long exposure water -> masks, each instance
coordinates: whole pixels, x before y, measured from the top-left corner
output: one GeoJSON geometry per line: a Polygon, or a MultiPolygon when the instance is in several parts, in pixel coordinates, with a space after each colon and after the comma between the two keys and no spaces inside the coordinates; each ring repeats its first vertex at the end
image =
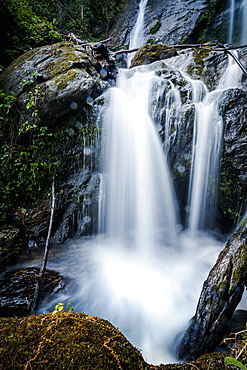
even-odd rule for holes
{"type": "MultiPolygon", "coordinates": [[[[223,243],[205,233],[205,228],[210,227],[208,223],[208,210],[215,201],[215,193],[210,197],[206,183],[213,183],[204,177],[217,178],[217,173],[212,174],[209,170],[213,167],[217,169],[220,158],[220,144],[222,132],[222,123],[216,108],[215,98],[221,90],[229,86],[221,82],[216,92],[210,93],[200,81],[190,81],[193,86],[193,102],[196,108],[194,146],[188,203],[189,230],[181,230],[178,207],[168,163],[163,149],[168,150],[169,146],[168,141],[163,148],[157,129],[150,115],[150,96],[159,76],[145,68],[135,68],[131,70],[121,70],[115,86],[105,93],[105,106],[102,127],[102,161],[101,186],[99,206],[99,234],[93,237],[83,237],[52,247],[47,268],[58,271],[69,278],[67,290],[55,296],[53,301],[40,303],[38,313],[51,311],[58,302],[73,302],[76,310],[105,318],[121,330],[128,340],[142,352],[144,359],[150,363],[157,364],[176,361],[175,349],[179,335],[187,326],[189,319],[193,316],[202,285],[219,252],[223,247],[223,243]]],[[[177,118],[181,107],[181,100],[172,82],[168,82],[170,87],[166,101],[166,132],[169,132],[170,116],[170,109],[174,109],[177,118]]],[[[142,30],[146,1],[142,0],[140,6],[138,32],[142,30]]],[[[232,75],[232,69],[228,68],[223,80],[228,82],[228,74],[232,75]]],[[[37,265],[41,259],[37,256],[28,264],[37,265]]]]}
{"type": "Polygon", "coordinates": [[[68,292],[55,298],[53,302],[43,302],[38,312],[53,310],[55,303],[73,301],[76,311],[81,311],[107,319],[121,330],[134,345],[141,350],[145,360],[153,364],[176,361],[175,353],[176,337],[183,331],[194,312],[202,285],[223,244],[204,234],[191,235],[185,231],[181,233],[175,196],[169,170],[158,133],[149,113],[152,87],[160,77],[144,68],[136,68],[131,70],[122,70],[118,79],[116,87],[110,89],[106,94],[107,108],[103,114],[102,171],[102,183],[99,221],[101,233],[93,239],[83,238],[67,242],[63,247],[55,247],[51,250],[53,255],[48,262],[48,268],[58,270],[75,282],[76,286],[68,287],[68,292]]]}
{"type": "MultiPolygon", "coordinates": [[[[144,26],[144,21],[145,9],[147,4],[147,0],[140,0],[139,6],[137,19],[133,28],[130,35],[129,49],[139,48],[139,47],[143,46],[144,42],[143,30],[144,26]]],[[[130,53],[127,58],[127,67],[130,67],[131,61],[133,57],[133,53],[130,53]]]]}

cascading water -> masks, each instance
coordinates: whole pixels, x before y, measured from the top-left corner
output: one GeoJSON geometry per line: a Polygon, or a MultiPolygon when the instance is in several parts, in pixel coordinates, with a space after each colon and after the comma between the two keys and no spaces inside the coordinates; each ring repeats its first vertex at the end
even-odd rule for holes
{"type": "MultiPolygon", "coordinates": [[[[60,270],[63,274],[73,278],[78,284],[77,288],[58,298],[63,302],[70,301],[74,302],[76,310],[105,318],[118,327],[132,343],[143,351],[144,359],[151,363],[156,363],[176,361],[175,352],[176,337],[193,314],[202,283],[220,248],[221,244],[207,237],[192,237],[185,232],[181,234],[177,231],[177,207],[168,167],[158,133],[149,113],[159,94],[169,93],[176,97],[177,91],[171,83],[155,73],[148,71],[148,66],[121,71],[116,86],[106,92],[106,107],[103,111],[103,123],[102,132],[103,138],[102,151],[103,169],[101,185],[100,220],[101,234],[91,240],[80,239],[69,241],[57,257],[54,248],[54,257],[47,262],[50,269],[60,270]]],[[[169,104],[165,104],[166,113],[172,120],[172,114],[168,110],[168,105],[177,116],[176,110],[168,97],[169,104]]],[[[179,108],[181,100],[171,99],[179,108]]],[[[58,297],[50,305],[51,309],[57,303],[58,297]]]]}
{"type": "MultiPolygon", "coordinates": [[[[159,101],[160,94],[165,94],[165,151],[170,148],[166,141],[172,124],[176,127],[182,102],[177,89],[170,80],[149,71],[148,65],[127,71],[122,69],[117,81],[117,85],[105,93],[105,106],[103,110],[102,145],[102,166],[99,215],[100,234],[93,238],[84,238],[68,241],[64,247],[53,248],[53,257],[48,260],[48,268],[59,271],[76,281],[77,287],[70,286],[69,291],[49,302],[50,311],[58,301],[73,301],[76,310],[103,317],[119,328],[134,345],[142,350],[144,359],[151,363],[156,363],[177,361],[174,353],[176,336],[184,327],[193,314],[202,284],[220,249],[222,244],[207,236],[178,231],[177,204],[166,159],[157,130],[150,116],[152,103],[159,101]]],[[[196,115],[193,144],[192,171],[189,201],[189,221],[191,230],[205,229],[208,224],[207,218],[208,210],[214,201],[214,197],[208,197],[210,186],[215,186],[216,176],[209,170],[213,167],[217,169],[219,160],[222,124],[217,112],[215,99],[223,87],[210,94],[201,82],[189,80],[192,86],[196,115]]],[[[48,310],[46,302],[38,311],[48,310]]],[[[142,5],[146,5],[146,1],[141,1],[142,5]]]]}
{"type": "Polygon", "coordinates": [[[175,203],[168,170],[163,153],[162,146],[148,112],[150,91],[155,77],[154,73],[144,73],[136,71],[131,77],[129,71],[122,71],[118,79],[118,87],[111,89],[110,105],[104,120],[106,142],[104,151],[105,155],[105,168],[106,178],[103,182],[105,189],[103,193],[104,204],[101,208],[103,214],[100,218],[100,228],[110,235],[125,240],[133,235],[135,246],[143,251],[149,249],[153,252],[153,245],[159,244],[161,240],[167,239],[171,240],[175,234],[176,226],[175,203]]]}
{"type": "MultiPolygon", "coordinates": [[[[147,0],[140,0],[138,14],[136,22],[131,32],[130,37],[129,47],[130,51],[132,49],[141,47],[144,43],[143,30],[145,9],[147,4],[147,0]]],[[[133,53],[130,53],[127,59],[127,67],[130,67],[131,61],[133,57],[133,53]]]]}
{"type": "Polygon", "coordinates": [[[242,45],[246,45],[247,43],[247,21],[246,23],[247,15],[247,0],[242,0],[238,2],[234,0],[230,0],[230,4],[229,13],[230,11],[229,31],[228,42],[231,43],[236,43],[236,42],[242,45]]]}
{"type": "Polygon", "coordinates": [[[206,94],[203,102],[195,103],[195,120],[192,158],[191,175],[189,195],[189,229],[193,232],[200,230],[211,229],[214,219],[215,198],[216,194],[219,164],[221,149],[223,126],[222,120],[217,111],[217,107],[215,103],[215,97],[216,93],[206,94]]]}

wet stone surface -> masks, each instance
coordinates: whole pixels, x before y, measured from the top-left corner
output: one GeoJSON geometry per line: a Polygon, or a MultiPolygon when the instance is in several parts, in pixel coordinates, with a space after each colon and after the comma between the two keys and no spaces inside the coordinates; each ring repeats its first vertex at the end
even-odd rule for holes
{"type": "MultiPolygon", "coordinates": [[[[33,296],[36,283],[36,278],[39,273],[39,269],[34,267],[28,268],[8,271],[4,273],[2,278],[0,281],[0,317],[23,316],[30,314],[30,307],[33,296]]],[[[51,294],[59,291],[65,289],[65,279],[55,271],[47,271],[44,274],[43,281],[41,285],[40,297],[41,299],[51,294]]]]}

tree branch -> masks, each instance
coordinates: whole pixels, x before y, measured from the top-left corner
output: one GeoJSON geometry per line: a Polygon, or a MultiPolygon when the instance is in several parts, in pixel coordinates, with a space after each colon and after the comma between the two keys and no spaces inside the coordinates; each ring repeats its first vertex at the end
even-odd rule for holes
{"type": "Polygon", "coordinates": [[[52,200],[50,218],[48,232],[45,247],[43,258],[39,274],[37,278],[37,282],[35,288],[33,299],[31,305],[31,314],[33,314],[36,307],[37,306],[38,298],[40,292],[40,288],[46,267],[49,249],[49,245],[51,234],[52,227],[54,215],[55,203],[55,173],[54,173],[52,185],[52,200]]]}

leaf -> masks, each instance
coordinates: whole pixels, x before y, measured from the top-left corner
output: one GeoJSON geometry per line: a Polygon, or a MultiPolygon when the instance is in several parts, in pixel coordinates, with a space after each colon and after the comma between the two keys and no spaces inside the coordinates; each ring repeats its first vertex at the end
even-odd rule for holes
{"type": "Polygon", "coordinates": [[[227,365],[232,365],[236,366],[241,369],[243,370],[247,370],[247,367],[245,366],[239,361],[231,357],[225,357],[224,360],[224,364],[227,365]]]}

